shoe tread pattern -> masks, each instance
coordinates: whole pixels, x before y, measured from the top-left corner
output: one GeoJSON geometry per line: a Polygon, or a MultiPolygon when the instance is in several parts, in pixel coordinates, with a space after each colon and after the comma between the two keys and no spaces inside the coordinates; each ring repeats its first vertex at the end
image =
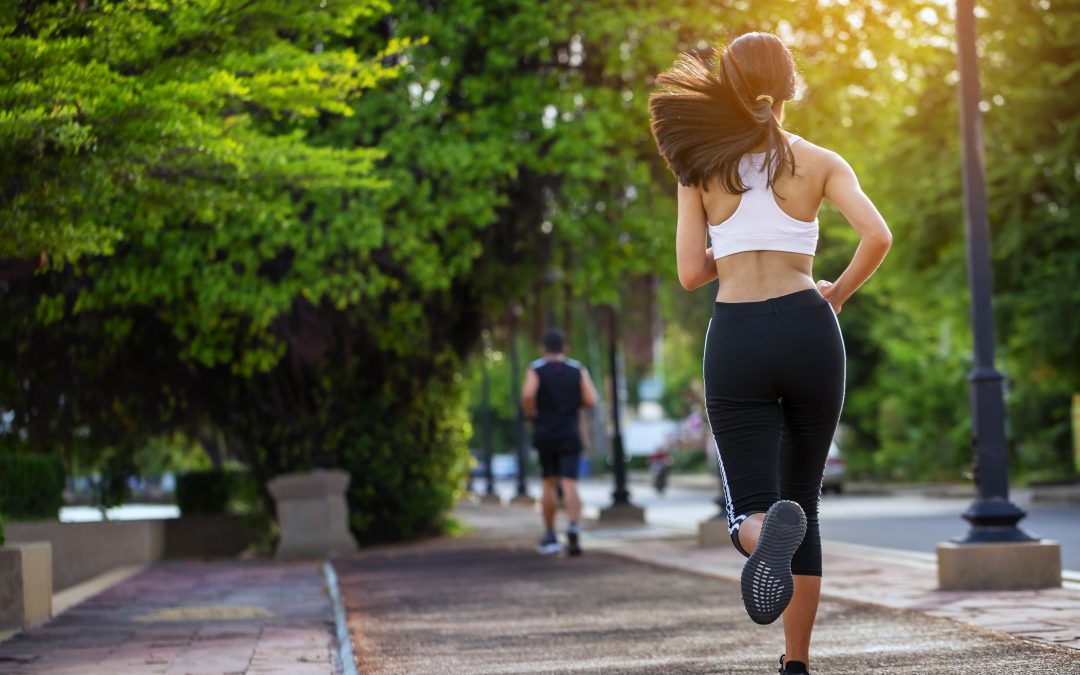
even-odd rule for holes
{"type": "Polygon", "coordinates": [[[757,545],[744,566],[741,578],[742,597],[747,613],[754,622],[763,625],[771,624],[782,615],[792,597],[794,580],[791,570],[791,558],[805,535],[806,519],[801,507],[795,502],[783,500],[774,504],[766,514],[757,545]]]}

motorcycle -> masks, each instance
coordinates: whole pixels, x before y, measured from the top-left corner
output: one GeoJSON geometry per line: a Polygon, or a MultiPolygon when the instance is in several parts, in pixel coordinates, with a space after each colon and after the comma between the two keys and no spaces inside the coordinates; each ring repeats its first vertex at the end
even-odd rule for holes
{"type": "Polygon", "coordinates": [[[658,450],[649,457],[649,467],[651,482],[658,495],[662,495],[666,489],[669,474],[670,458],[667,452],[663,450],[658,450]]]}

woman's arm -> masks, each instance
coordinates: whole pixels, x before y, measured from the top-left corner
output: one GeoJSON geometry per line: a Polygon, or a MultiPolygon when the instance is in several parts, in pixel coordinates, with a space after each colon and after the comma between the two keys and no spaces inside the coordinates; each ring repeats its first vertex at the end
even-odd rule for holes
{"type": "Polygon", "coordinates": [[[844,159],[834,154],[825,180],[824,196],[837,207],[860,236],[860,243],[849,265],[835,282],[818,281],[818,289],[838,314],[842,306],[875,271],[883,260],[892,244],[892,235],[886,223],[871,201],[862,190],[854,172],[844,159]]]}
{"type": "Polygon", "coordinates": [[[689,187],[679,184],[678,189],[678,211],[676,241],[677,269],[680,282],[686,290],[693,291],[717,278],[717,271],[711,248],[707,246],[707,218],[700,196],[699,187],[689,187]]]}

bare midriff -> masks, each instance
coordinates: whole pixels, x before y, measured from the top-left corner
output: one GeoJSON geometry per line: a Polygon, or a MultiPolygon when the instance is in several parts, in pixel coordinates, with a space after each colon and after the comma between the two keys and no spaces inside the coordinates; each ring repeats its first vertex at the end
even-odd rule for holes
{"type": "Polygon", "coordinates": [[[716,260],[719,288],[716,298],[716,302],[755,302],[815,288],[815,283],[812,276],[813,257],[803,254],[773,251],[748,251],[730,255],[716,260]]]}

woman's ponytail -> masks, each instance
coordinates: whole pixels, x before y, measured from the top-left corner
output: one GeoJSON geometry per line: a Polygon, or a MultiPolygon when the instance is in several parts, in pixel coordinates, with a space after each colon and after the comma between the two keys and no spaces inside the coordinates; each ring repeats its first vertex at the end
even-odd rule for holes
{"type": "Polygon", "coordinates": [[[651,128],[658,150],[682,185],[698,185],[707,190],[707,184],[715,176],[726,193],[739,194],[747,190],[739,175],[739,163],[742,156],[762,144],[766,144],[766,163],[770,187],[781,170],[795,170],[789,142],[773,112],[774,102],[788,100],[794,96],[794,66],[789,50],[773,35],[762,33],[751,33],[740,37],[713,62],[696,53],[681,53],[673,67],[657,76],[658,89],[650,97],[651,128]]]}

